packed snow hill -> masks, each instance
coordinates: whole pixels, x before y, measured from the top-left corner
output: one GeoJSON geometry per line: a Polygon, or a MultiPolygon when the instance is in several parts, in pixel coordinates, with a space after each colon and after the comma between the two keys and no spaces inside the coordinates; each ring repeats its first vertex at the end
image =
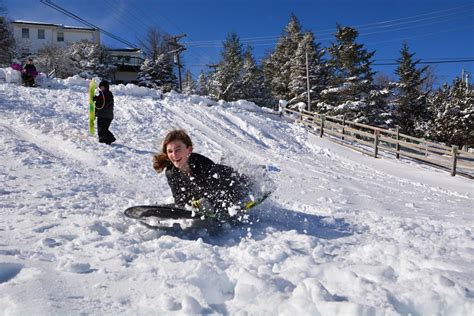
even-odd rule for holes
{"type": "Polygon", "coordinates": [[[3,76],[7,82],[0,83],[0,178],[0,315],[62,314],[222,314],[263,315],[474,315],[473,181],[462,177],[451,177],[448,172],[390,156],[374,159],[308,133],[304,128],[273,112],[244,101],[229,103],[212,101],[203,97],[160,92],[130,85],[110,86],[115,98],[115,117],[111,129],[118,139],[112,146],[98,143],[97,138],[88,135],[87,81],[77,78],[62,80],[38,79],[39,87],[27,88],[15,83],[9,69],[3,69],[3,76]],[[164,174],[157,175],[152,166],[152,157],[166,133],[173,128],[184,128],[194,140],[194,151],[205,155],[217,162],[224,162],[243,172],[268,179],[275,192],[253,211],[250,223],[227,227],[211,233],[205,228],[172,232],[150,229],[124,216],[123,211],[131,205],[173,202],[164,174]]]}

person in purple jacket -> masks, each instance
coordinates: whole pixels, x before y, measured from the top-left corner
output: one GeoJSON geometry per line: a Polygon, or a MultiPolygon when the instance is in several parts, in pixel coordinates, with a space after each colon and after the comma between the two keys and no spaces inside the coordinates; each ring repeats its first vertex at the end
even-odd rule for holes
{"type": "Polygon", "coordinates": [[[37,75],[37,71],[32,58],[28,58],[27,62],[23,68],[21,76],[22,78],[22,82],[24,86],[34,87],[36,86],[35,81],[35,76],[37,75]]]}

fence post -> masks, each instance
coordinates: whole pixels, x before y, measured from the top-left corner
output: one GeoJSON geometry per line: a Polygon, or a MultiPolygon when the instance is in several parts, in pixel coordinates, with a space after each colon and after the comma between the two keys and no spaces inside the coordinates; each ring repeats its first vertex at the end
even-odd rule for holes
{"type": "Polygon", "coordinates": [[[342,135],[341,139],[344,140],[345,128],[345,122],[346,116],[344,113],[343,117],[342,128],[342,135]]]}
{"type": "Polygon", "coordinates": [[[399,127],[397,127],[396,130],[396,141],[397,139],[396,148],[396,158],[398,159],[400,158],[399,151],[400,153],[400,149],[399,138],[400,140],[399,131],[399,127]]]}
{"type": "Polygon", "coordinates": [[[324,129],[325,115],[321,115],[321,126],[320,133],[320,137],[322,137],[324,133],[324,129]]]}
{"type": "Polygon", "coordinates": [[[451,176],[455,176],[456,174],[457,155],[458,153],[458,146],[454,145],[452,147],[452,163],[451,176]]]}
{"type": "Polygon", "coordinates": [[[379,131],[378,130],[374,130],[374,158],[377,158],[378,152],[379,135],[379,131]]]}
{"type": "Polygon", "coordinates": [[[425,157],[428,157],[428,144],[426,140],[424,140],[425,150],[425,157]]]}

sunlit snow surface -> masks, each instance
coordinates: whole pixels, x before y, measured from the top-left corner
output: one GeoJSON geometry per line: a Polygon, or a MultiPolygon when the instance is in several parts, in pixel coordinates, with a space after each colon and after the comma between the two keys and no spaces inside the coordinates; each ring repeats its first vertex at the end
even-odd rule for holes
{"type": "Polygon", "coordinates": [[[250,315],[393,315],[474,315],[474,246],[473,237],[474,181],[461,177],[451,177],[448,172],[388,156],[375,159],[307,133],[302,127],[245,101],[232,103],[214,102],[202,97],[167,94],[134,86],[111,86],[115,97],[115,119],[110,127],[118,140],[116,145],[108,146],[87,135],[87,81],[78,78],[50,81],[40,78],[41,88],[26,88],[18,85],[9,70],[2,70],[10,83],[0,83],[0,300],[0,315],[60,314],[199,314],[206,313],[250,315]],[[151,160],[164,135],[172,128],[185,128],[194,140],[194,150],[216,161],[230,164],[242,171],[268,177],[274,185],[275,193],[256,209],[249,224],[215,230],[203,228],[181,232],[152,230],[124,217],[123,210],[131,205],[173,202],[163,173],[158,176],[152,168],[151,160]]]}

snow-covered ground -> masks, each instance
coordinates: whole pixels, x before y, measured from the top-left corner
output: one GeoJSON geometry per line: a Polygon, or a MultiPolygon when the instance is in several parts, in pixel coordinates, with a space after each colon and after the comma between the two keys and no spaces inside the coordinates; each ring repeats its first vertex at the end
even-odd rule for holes
{"type": "Polygon", "coordinates": [[[62,314],[191,314],[205,313],[253,315],[393,315],[474,315],[474,207],[474,181],[461,177],[451,177],[448,172],[407,161],[387,157],[375,159],[307,133],[302,127],[246,102],[216,103],[201,97],[185,97],[174,93],[162,95],[156,91],[132,86],[113,86],[116,118],[110,128],[118,138],[117,145],[108,146],[87,135],[87,82],[73,77],[67,80],[43,81],[40,88],[26,88],[14,83],[0,83],[0,315],[62,314]],[[277,189],[256,211],[252,223],[211,233],[202,230],[172,233],[148,229],[123,216],[123,210],[131,205],[170,201],[171,194],[163,174],[157,176],[151,165],[152,154],[159,149],[163,136],[172,128],[185,128],[195,141],[194,149],[218,162],[224,161],[246,170],[262,164],[277,189]]]}

